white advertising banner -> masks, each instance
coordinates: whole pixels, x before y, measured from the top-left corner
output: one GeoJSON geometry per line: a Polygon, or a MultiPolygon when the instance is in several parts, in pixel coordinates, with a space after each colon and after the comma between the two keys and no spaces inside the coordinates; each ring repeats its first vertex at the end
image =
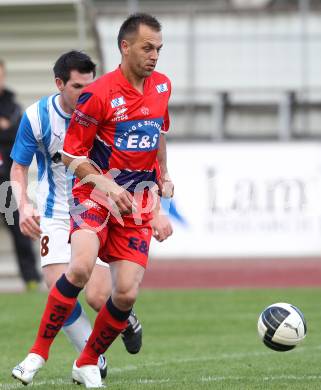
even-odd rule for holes
{"type": "Polygon", "coordinates": [[[163,205],[168,209],[174,228],[174,234],[163,243],[152,242],[151,255],[155,257],[198,257],[289,256],[321,256],[321,143],[291,143],[287,144],[275,143],[200,144],[168,144],[168,162],[169,170],[175,185],[175,196],[172,203],[163,205]]]}

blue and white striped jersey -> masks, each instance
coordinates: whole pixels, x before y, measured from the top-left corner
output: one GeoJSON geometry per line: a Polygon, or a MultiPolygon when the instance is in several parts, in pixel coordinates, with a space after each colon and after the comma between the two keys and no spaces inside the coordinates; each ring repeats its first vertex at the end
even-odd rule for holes
{"type": "Polygon", "coordinates": [[[66,114],[59,105],[59,94],[48,97],[44,97],[27,108],[22,118],[11,154],[11,158],[16,162],[22,165],[29,166],[31,163],[34,155],[36,155],[38,170],[38,187],[37,196],[38,210],[40,215],[48,218],[69,219],[69,215],[68,196],[71,191],[71,182],[72,178],[67,179],[66,174],[66,169],[60,158],[65,136],[65,133],[69,123],[71,115],[66,114]]]}

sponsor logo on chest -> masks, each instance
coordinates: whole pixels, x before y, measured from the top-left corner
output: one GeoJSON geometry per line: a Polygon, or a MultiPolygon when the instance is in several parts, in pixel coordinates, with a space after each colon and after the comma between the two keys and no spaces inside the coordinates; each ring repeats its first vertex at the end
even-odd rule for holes
{"type": "Polygon", "coordinates": [[[141,113],[146,116],[150,114],[150,111],[148,107],[144,106],[142,107],[141,108],[141,113]]]}
{"type": "Polygon", "coordinates": [[[126,113],[128,109],[127,107],[121,107],[117,109],[116,110],[113,114],[112,122],[119,121],[123,121],[128,119],[128,115],[126,113]]]}
{"type": "Polygon", "coordinates": [[[168,82],[156,85],[156,89],[158,93],[163,93],[168,91],[168,87],[167,83],[168,82]]]}
{"type": "Polygon", "coordinates": [[[115,111],[114,115],[117,116],[123,115],[128,109],[129,108],[124,107],[122,108],[120,108],[115,111]]]}
{"type": "Polygon", "coordinates": [[[119,107],[126,104],[125,100],[123,96],[116,98],[112,100],[111,101],[111,106],[112,108],[119,107]]]}
{"type": "Polygon", "coordinates": [[[161,128],[163,122],[163,118],[154,118],[156,119],[144,120],[136,120],[119,123],[116,126],[114,141],[115,146],[118,150],[127,151],[150,151],[154,150],[158,148],[160,134],[161,128]]]}
{"type": "MultiPolygon", "coordinates": [[[[53,155],[59,150],[63,148],[63,145],[65,136],[65,132],[64,130],[54,129],[52,132],[51,142],[50,143],[49,150],[52,155],[53,155]]],[[[57,161],[52,160],[55,162],[57,161]]]]}
{"type": "Polygon", "coordinates": [[[58,138],[61,143],[64,137],[65,133],[64,131],[53,131],[53,135],[57,138],[58,138]]]}

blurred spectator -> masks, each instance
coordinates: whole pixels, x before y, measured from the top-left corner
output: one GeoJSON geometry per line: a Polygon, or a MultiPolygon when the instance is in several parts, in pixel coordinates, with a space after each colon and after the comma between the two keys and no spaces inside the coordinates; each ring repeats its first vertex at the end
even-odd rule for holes
{"type": "MultiPolygon", "coordinates": [[[[11,163],[10,152],[14,142],[21,116],[21,108],[15,101],[15,96],[13,92],[5,88],[5,67],[4,62],[0,60],[0,185],[4,182],[10,180],[10,173],[11,163]]],[[[22,234],[19,227],[19,216],[18,211],[15,211],[13,216],[14,220],[13,226],[7,223],[0,212],[1,218],[10,232],[12,237],[20,273],[25,283],[27,290],[34,290],[38,288],[40,279],[40,275],[37,269],[35,253],[33,251],[31,239],[22,234]]],[[[14,197],[12,197],[11,187],[7,193],[6,208],[12,202],[14,202],[14,197]]]]}

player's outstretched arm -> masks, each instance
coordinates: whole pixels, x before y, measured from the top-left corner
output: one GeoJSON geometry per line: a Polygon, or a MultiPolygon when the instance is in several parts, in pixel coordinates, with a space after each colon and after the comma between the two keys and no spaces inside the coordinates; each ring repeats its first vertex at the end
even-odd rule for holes
{"type": "Polygon", "coordinates": [[[25,166],[18,163],[14,161],[11,168],[10,176],[13,193],[15,197],[18,206],[19,214],[19,224],[21,232],[25,235],[33,239],[39,238],[41,233],[40,224],[40,217],[38,211],[34,207],[32,202],[29,198],[27,193],[28,181],[28,176],[29,166],[25,166]]]}

